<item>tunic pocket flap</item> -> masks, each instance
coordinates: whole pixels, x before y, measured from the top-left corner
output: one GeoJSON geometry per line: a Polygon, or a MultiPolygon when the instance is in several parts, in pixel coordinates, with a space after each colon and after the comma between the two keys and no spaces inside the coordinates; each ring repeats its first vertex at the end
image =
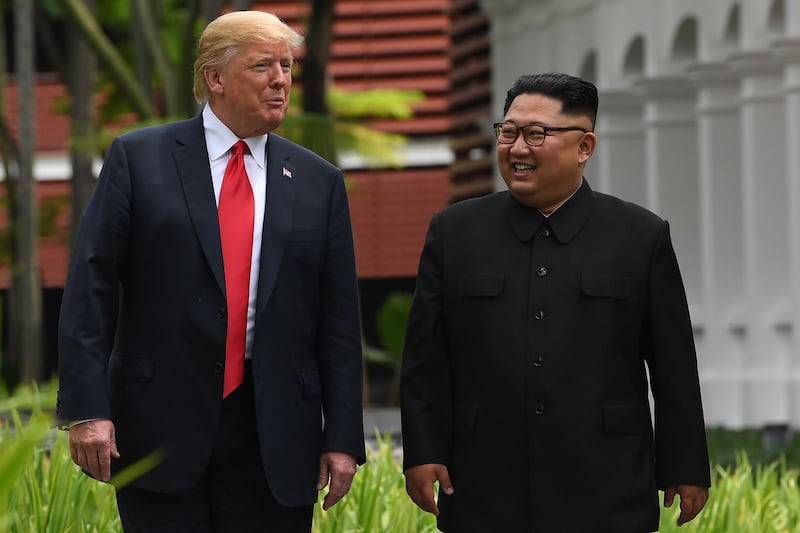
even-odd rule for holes
{"type": "Polygon", "coordinates": [[[638,436],[646,434],[651,430],[651,423],[649,413],[647,409],[639,405],[606,405],[603,410],[603,418],[604,428],[607,433],[611,435],[625,435],[638,436]]]}
{"type": "Polygon", "coordinates": [[[620,275],[608,274],[583,273],[581,276],[581,288],[584,293],[591,296],[616,298],[619,299],[626,299],[629,297],[631,288],[629,278],[620,275]]]}
{"type": "Polygon", "coordinates": [[[459,285],[459,294],[463,296],[473,297],[490,296],[497,296],[503,293],[505,277],[502,275],[476,274],[467,274],[461,278],[459,285]]]}

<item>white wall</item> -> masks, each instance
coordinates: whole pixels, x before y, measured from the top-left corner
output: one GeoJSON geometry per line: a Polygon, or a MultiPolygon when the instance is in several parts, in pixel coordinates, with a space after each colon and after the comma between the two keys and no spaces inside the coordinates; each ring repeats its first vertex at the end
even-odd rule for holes
{"type": "Polygon", "coordinates": [[[586,170],[593,187],[641,204],[669,219],[694,322],[707,424],[747,428],[775,423],[800,428],[800,0],[480,0],[491,19],[493,50],[494,118],[500,119],[507,88],[523,73],[556,70],[592,79],[600,89],[599,148],[586,170]]]}

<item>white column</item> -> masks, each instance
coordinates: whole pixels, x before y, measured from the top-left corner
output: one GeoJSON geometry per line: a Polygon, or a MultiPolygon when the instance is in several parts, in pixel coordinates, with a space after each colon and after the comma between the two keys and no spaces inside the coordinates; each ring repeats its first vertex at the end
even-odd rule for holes
{"type": "MultiPolygon", "coordinates": [[[[516,71],[518,67],[516,50],[522,45],[524,37],[521,33],[522,28],[516,20],[515,15],[521,9],[520,0],[481,0],[482,7],[491,18],[490,31],[492,47],[491,55],[492,63],[492,122],[501,120],[503,116],[503,107],[507,92],[516,79],[521,73],[516,71]]],[[[494,184],[494,190],[503,190],[507,187],[499,173],[495,163],[494,184]]]]}
{"type": "Polygon", "coordinates": [[[731,64],[741,75],[741,113],[744,240],[746,308],[749,323],[746,368],[747,381],[745,391],[746,423],[751,426],[788,423],[789,415],[788,378],[790,347],[786,328],[790,297],[788,211],[786,200],[789,192],[786,168],[786,138],[787,124],[782,71],[766,52],[750,52],[731,57],[731,64]]]}
{"type": "Polygon", "coordinates": [[[705,328],[704,343],[698,346],[698,360],[702,385],[706,423],[710,426],[742,427],[744,422],[743,385],[746,354],[746,326],[743,260],[742,189],[741,163],[738,155],[741,151],[738,77],[722,64],[704,64],[692,69],[689,74],[697,89],[698,146],[700,198],[700,250],[703,296],[702,318],[705,328]]]}
{"type": "MultiPolygon", "coordinates": [[[[694,88],[683,78],[648,78],[637,83],[636,87],[644,102],[645,151],[646,157],[646,206],[669,221],[674,245],[681,268],[688,299],[694,316],[702,302],[700,256],[699,197],[697,146],[696,96],[694,88]]],[[[695,333],[702,336],[702,316],[698,315],[694,321],[698,328],[695,333]]]]}
{"type": "Polygon", "coordinates": [[[598,143],[595,155],[590,161],[585,172],[593,188],[641,205],[646,204],[644,127],[642,121],[642,104],[638,96],[628,91],[601,91],[599,95],[599,107],[596,128],[598,143]]]}
{"type": "MultiPolygon", "coordinates": [[[[789,421],[792,427],[800,429],[800,38],[782,40],[775,45],[775,54],[784,64],[785,111],[786,121],[786,173],[788,194],[786,196],[785,207],[788,212],[788,235],[790,290],[791,311],[788,317],[789,324],[787,333],[790,337],[789,386],[789,400],[790,404],[789,421]]],[[[800,12],[800,6],[795,6],[800,12]]]]}

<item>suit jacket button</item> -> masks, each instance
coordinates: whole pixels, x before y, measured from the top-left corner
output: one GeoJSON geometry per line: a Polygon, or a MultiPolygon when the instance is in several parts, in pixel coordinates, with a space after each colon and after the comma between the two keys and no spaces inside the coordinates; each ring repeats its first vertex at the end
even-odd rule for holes
{"type": "Polygon", "coordinates": [[[224,307],[219,307],[217,311],[217,315],[219,319],[223,319],[226,318],[226,308],[224,307]]]}
{"type": "Polygon", "coordinates": [[[547,275],[548,273],[548,271],[547,267],[543,266],[542,266],[537,269],[537,274],[539,277],[543,277],[547,275]]]}
{"type": "Polygon", "coordinates": [[[542,366],[544,361],[542,357],[540,356],[532,363],[534,367],[538,367],[537,368],[542,366]]]}
{"type": "Polygon", "coordinates": [[[545,316],[545,315],[544,311],[540,310],[537,310],[534,314],[534,319],[538,320],[542,320],[545,316]]]}
{"type": "Polygon", "coordinates": [[[218,361],[214,364],[213,368],[213,372],[219,374],[223,372],[224,368],[224,364],[222,361],[218,361]]]}
{"type": "Polygon", "coordinates": [[[544,406],[543,404],[539,404],[535,410],[535,414],[538,415],[542,415],[544,412],[544,406]]]}

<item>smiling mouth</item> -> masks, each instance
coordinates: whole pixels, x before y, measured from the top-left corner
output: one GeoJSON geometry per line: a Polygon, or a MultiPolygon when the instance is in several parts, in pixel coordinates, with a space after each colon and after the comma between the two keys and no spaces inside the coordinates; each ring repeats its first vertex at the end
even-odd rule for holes
{"type": "Polygon", "coordinates": [[[534,165],[522,163],[512,163],[512,168],[517,172],[527,172],[535,170],[536,167],[534,165]]]}

